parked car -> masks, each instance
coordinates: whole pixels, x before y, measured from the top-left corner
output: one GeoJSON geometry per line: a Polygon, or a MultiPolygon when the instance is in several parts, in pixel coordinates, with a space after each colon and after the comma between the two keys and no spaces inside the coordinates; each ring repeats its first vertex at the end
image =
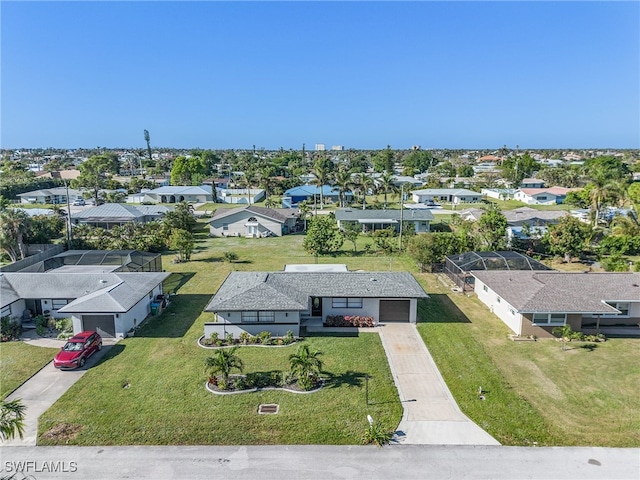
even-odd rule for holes
{"type": "Polygon", "coordinates": [[[96,331],[84,331],[70,338],[67,342],[56,355],[54,359],[54,367],[68,369],[83,367],[88,357],[97,351],[102,350],[102,338],[96,331]]]}
{"type": "Polygon", "coordinates": [[[82,199],[76,199],[73,203],[72,205],[75,206],[85,206],[85,201],[82,199]]]}

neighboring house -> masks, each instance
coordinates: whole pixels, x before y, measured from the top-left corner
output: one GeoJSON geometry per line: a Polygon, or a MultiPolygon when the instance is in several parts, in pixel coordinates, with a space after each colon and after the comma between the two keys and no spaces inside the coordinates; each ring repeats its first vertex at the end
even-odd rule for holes
{"type": "Polygon", "coordinates": [[[637,329],[640,318],[640,273],[593,273],[522,271],[472,271],[475,280],[475,292],[480,300],[508,326],[515,334],[524,336],[551,337],[553,328],[567,324],[575,331],[594,330],[606,333],[608,329],[619,327],[637,329]]]}
{"type": "Polygon", "coordinates": [[[265,199],[266,193],[264,189],[254,188],[249,189],[243,188],[225,189],[217,188],[217,201],[222,203],[237,204],[253,204],[261,201],[265,199]]]}
{"type": "Polygon", "coordinates": [[[346,222],[356,223],[362,226],[363,231],[373,231],[391,227],[398,231],[400,226],[400,221],[411,224],[413,230],[417,233],[430,232],[430,223],[435,218],[429,209],[384,210],[365,210],[353,208],[344,208],[335,210],[335,216],[338,226],[341,230],[346,222]]]}
{"type": "MultiPolygon", "coordinates": [[[[67,188],[63,187],[56,187],[54,188],[37,190],[19,194],[17,195],[20,199],[21,203],[30,204],[67,204],[67,188]]],[[[76,200],[83,200],[82,192],[81,191],[69,188],[68,191],[69,199],[69,203],[72,203],[76,200]]]]}
{"type": "Polygon", "coordinates": [[[82,210],[71,215],[72,222],[75,224],[84,224],[109,229],[115,226],[130,223],[146,223],[150,221],[158,220],[162,219],[167,212],[174,209],[159,205],[143,206],[135,206],[117,203],[107,203],[102,205],[82,210]]]}
{"type": "Polygon", "coordinates": [[[248,206],[230,209],[221,208],[216,211],[210,223],[210,236],[220,236],[224,237],[231,236],[256,238],[270,236],[280,236],[298,231],[300,212],[296,209],[275,209],[253,206],[248,206]]]}
{"type": "Polygon", "coordinates": [[[544,188],[545,184],[546,183],[542,180],[537,179],[533,178],[525,178],[521,181],[520,188],[544,188]]]}
{"type": "Polygon", "coordinates": [[[501,200],[508,200],[512,199],[517,189],[507,188],[483,188],[480,195],[501,200]]]}
{"type": "Polygon", "coordinates": [[[51,209],[39,208],[18,208],[16,209],[20,210],[30,217],[39,216],[53,216],[57,214],[51,209]]]}
{"type": "Polygon", "coordinates": [[[457,204],[479,202],[482,200],[482,194],[466,189],[457,189],[428,189],[416,190],[412,192],[412,198],[417,203],[434,202],[438,203],[441,202],[457,204]]]}
{"type": "Polygon", "coordinates": [[[215,202],[215,196],[212,192],[212,187],[208,185],[203,185],[199,186],[162,186],[151,190],[145,191],[143,197],[140,193],[130,197],[132,202],[149,203],[179,203],[183,202],[196,203],[208,203],[215,202]]]}
{"type": "Polygon", "coordinates": [[[0,298],[1,316],[7,316],[16,320],[25,319],[25,313],[33,315],[43,314],[56,318],[72,317],[74,333],[86,330],[96,330],[104,337],[123,337],[144,320],[151,311],[151,304],[158,296],[163,294],[162,283],[170,274],[161,272],[145,273],[58,273],[54,271],[44,273],[0,273],[0,298]]]}
{"type": "MultiPolygon", "coordinates": [[[[323,184],[322,188],[312,185],[304,185],[285,190],[282,200],[282,208],[292,208],[297,207],[299,203],[305,201],[319,205],[321,198],[321,192],[325,204],[330,203],[339,203],[339,192],[338,188],[323,184]]],[[[347,190],[344,194],[347,204],[353,200],[353,193],[347,190]]]]}
{"type": "Polygon", "coordinates": [[[76,179],[80,176],[81,172],[76,169],[67,169],[69,170],[51,171],[46,171],[37,172],[36,175],[39,178],[45,178],[60,179],[71,180],[76,179]]]}
{"type": "MultiPolygon", "coordinates": [[[[419,187],[425,183],[421,178],[411,177],[413,176],[398,175],[394,175],[391,179],[391,183],[395,186],[399,188],[403,185],[405,185],[405,190],[408,192],[412,188],[419,187]]],[[[378,186],[381,184],[380,180],[383,174],[379,173],[374,173],[370,175],[374,180],[374,183],[378,186]]]]}
{"type": "Polygon", "coordinates": [[[272,335],[279,336],[290,330],[296,335],[300,335],[300,326],[321,326],[327,315],[353,315],[373,317],[375,324],[387,322],[398,322],[415,323],[417,319],[417,300],[429,297],[412,275],[406,272],[337,272],[318,271],[314,272],[231,272],[205,309],[216,314],[217,322],[205,322],[204,331],[205,338],[216,332],[222,337],[230,332],[236,338],[243,332],[255,335],[263,331],[269,331],[272,335]]]}
{"type": "Polygon", "coordinates": [[[558,223],[564,217],[568,216],[568,212],[561,210],[538,210],[528,207],[521,207],[511,210],[506,210],[502,212],[510,226],[520,226],[524,225],[535,226],[554,224],[558,223]]]}
{"type": "Polygon", "coordinates": [[[577,189],[572,189],[561,187],[553,187],[549,188],[519,188],[514,194],[513,199],[529,204],[550,205],[563,203],[568,192],[577,189]]]}

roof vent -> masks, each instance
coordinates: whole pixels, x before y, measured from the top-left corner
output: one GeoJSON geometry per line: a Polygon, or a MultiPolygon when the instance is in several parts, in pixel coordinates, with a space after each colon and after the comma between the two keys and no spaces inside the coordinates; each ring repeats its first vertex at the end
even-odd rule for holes
{"type": "Polygon", "coordinates": [[[375,278],[370,278],[370,281],[375,282],[378,280],[375,278]]]}
{"type": "Polygon", "coordinates": [[[107,282],[106,280],[102,279],[100,281],[101,284],[106,284],[107,282]]]}

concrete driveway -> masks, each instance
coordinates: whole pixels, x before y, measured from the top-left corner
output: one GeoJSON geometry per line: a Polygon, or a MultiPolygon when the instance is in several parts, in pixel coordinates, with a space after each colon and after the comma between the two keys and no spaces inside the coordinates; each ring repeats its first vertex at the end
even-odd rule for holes
{"type": "MultiPolygon", "coordinates": [[[[87,361],[84,367],[76,370],[68,370],[62,371],[55,368],[52,361],[6,398],[8,400],[21,399],[26,408],[25,428],[23,439],[18,437],[11,440],[3,441],[0,445],[5,446],[35,446],[37,438],[38,417],[54,404],[66,391],[86,373],[87,369],[96,364],[99,359],[103,357],[115,341],[102,340],[105,344],[101,351],[94,353],[87,361]]],[[[55,346],[48,342],[43,339],[47,346],[55,346]]],[[[29,343],[34,344],[33,340],[29,343]]]]}
{"type": "Polygon", "coordinates": [[[394,438],[396,442],[406,444],[459,445],[499,445],[499,442],[478,426],[462,413],[443,379],[414,324],[404,323],[388,323],[379,327],[379,332],[404,409],[403,417],[394,438]]]}

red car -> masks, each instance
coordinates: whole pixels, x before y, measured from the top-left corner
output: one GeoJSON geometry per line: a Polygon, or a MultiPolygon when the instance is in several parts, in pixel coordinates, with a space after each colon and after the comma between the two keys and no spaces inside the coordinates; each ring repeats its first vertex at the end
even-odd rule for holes
{"type": "Polygon", "coordinates": [[[70,338],[67,342],[57,354],[54,359],[54,367],[59,368],[76,368],[84,366],[87,358],[97,351],[102,350],[102,340],[100,335],[94,331],[84,331],[70,338]]]}

